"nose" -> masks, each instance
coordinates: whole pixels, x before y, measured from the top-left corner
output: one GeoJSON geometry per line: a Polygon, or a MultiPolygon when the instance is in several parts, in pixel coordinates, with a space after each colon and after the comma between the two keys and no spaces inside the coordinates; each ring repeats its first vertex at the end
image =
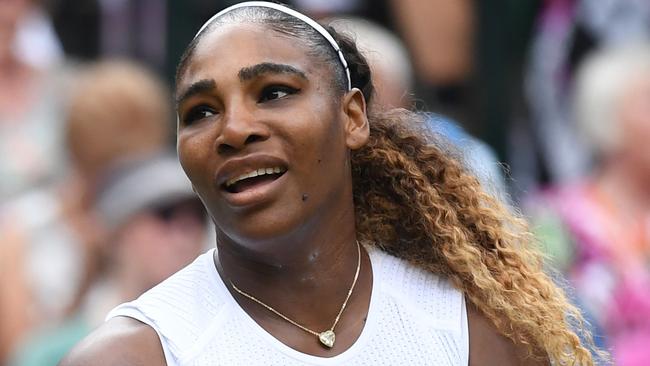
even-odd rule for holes
{"type": "Polygon", "coordinates": [[[266,140],[269,136],[269,132],[266,125],[262,121],[259,115],[249,107],[243,104],[234,104],[226,110],[226,114],[224,119],[220,136],[217,139],[217,152],[222,155],[232,154],[241,151],[253,143],[266,140]]]}

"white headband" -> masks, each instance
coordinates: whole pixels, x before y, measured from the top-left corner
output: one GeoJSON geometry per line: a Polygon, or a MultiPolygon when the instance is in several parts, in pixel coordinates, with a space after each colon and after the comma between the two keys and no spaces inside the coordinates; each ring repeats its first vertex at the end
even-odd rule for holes
{"type": "Polygon", "coordinates": [[[307,16],[285,6],[279,4],[262,1],[248,1],[231,6],[221,11],[209,19],[199,30],[194,37],[195,38],[212,22],[224,14],[238,8],[249,7],[262,7],[274,9],[297,18],[301,20],[310,26],[323,36],[330,44],[337,53],[340,61],[345,71],[347,79],[347,91],[351,90],[351,79],[348,64],[339,46],[329,32],[318,23],[307,16]]]}

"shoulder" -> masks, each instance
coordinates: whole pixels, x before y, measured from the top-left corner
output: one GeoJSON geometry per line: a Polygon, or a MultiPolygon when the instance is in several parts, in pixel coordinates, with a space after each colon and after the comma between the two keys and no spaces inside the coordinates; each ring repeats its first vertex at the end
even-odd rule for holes
{"type": "Polygon", "coordinates": [[[210,331],[212,325],[224,320],[227,301],[219,284],[220,280],[213,265],[212,258],[213,250],[198,257],[194,262],[153,288],[141,295],[138,299],[118,306],[108,314],[107,319],[122,318],[127,317],[145,325],[148,329],[152,329],[169,361],[181,359],[210,331]]]}
{"type": "Polygon", "coordinates": [[[78,366],[87,365],[106,366],[129,365],[166,365],[164,354],[157,334],[154,329],[136,320],[124,317],[116,317],[108,321],[84,339],[60,362],[58,366],[78,366]]]}
{"type": "Polygon", "coordinates": [[[500,334],[490,320],[485,317],[475,306],[468,302],[467,306],[467,310],[469,330],[469,365],[494,366],[513,366],[518,365],[537,366],[550,365],[548,359],[531,354],[526,346],[516,344],[508,338],[500,334]]]}

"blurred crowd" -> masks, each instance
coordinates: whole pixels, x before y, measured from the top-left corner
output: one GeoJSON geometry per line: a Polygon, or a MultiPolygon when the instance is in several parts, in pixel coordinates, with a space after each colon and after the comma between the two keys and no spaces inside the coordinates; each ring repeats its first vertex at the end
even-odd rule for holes
{"type": "MultiPolygon", "coordinates": [[[[287,3],[357,39],[376,76],[377,106],[417,109],[426,115],[427,126],[457,148],[468,169],[474,172],[487,190],[527,216],[549,266],[588,319],[598,345],[610,351],[617,366],[650,365],[650,72],[650,2],[646,0],[493,0],[294,0],[287,3]]],[[[200,25],[217,11],[240,1],[88,0],[4,0],[0,2],[0,366],[55,365],[72,345],[99,324],[111,307],[134,298],[184,266],[213,243],[210,222],[176,159],[174,145],[175,117],[171,93],[176,61],[200,25]]]]}

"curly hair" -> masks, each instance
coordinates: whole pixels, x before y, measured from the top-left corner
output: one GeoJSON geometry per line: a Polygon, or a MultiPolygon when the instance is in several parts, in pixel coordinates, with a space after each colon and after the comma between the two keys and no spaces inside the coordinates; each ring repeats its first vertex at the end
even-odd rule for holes
{"type": "Polygon", "coordinates": [[[531,355],[546,355],[557,365],[593,365],[592,355],[593,343],[582,325],[584,321],[579,311],[568,301],[563,292],[543,271],[542,259],[524,220],[516,216],[497,200],[484,192],[477,179],[466,171],[461,163],[444,149],[444,143],[437,144],[426,138],[418,123],[419,117],[405,110],[395,110],[370,116],[370,140],[366,146],[352,153],[352,164],[357,231],[359,240],[375,244],[385,251],[450,280],[495,325],[496,329],[516,343],[527,345],[531,355]],[[583,333],[587,346],[582,345],[576,330],[583,333]]]}
{"type": "MultiPolygon", "coordinates": [[[[486,193],[476,177],[466,170],[458,153],[442,138],[429,131],[421,114],[401,109],[387,111],[369,111],[370,138],[366,146],[351,152],[356,224],[359,240],[375,245],[384,251],[450,280],[494,325],[498,331],[516,343],[526,345],[532,357],[548,357],[555,365],[594,365],[593,355],[608,360],[606,353],[596,349],[579,310],[569,302],[564,293],[543,270],[543,259],[525,220],[514,213],[499,200],[486,193]],[[584,346],[578,334],[585,340],[584,346]]],[[[369,104],[373,94],[372,77],[367,63],[350,38],[338,34],[330,28],[351,66],[353,84],[361,89],[369,104]]]]}
{"type": "MultiPolygon", "coordinates": [[[[477,179],[465,169],[457,154],[441,140],[426,130],[422,115],[402,109],[387,111],[368,111],[370,135],[367,145],[350,153],[357,234],[359,240],[450,280],[483,315],[490,319],[498,331],[518,344],[526,345],[531,356],[547,358],[556,365],[594,365],[593,354],[606,358],[606,354],[595,349],[589,333],[585,330],[583,317],[544,271],[542,258],[525,221],[514,214],[503,204],[485,192],[477,179]]],[[[345,92],[345,77],[335,52],[323,37],[300,20],[271,9],[261,8],[245,8],[235,10],[214,21],[207,29],[213,29],[219,24],[231,22],[258,22],[282,34],[298,39],[308,47],[310,55],[330,66],[335,76],[332,87],[345,92]]],[[[350,69],[352,87],[360,89],[369,105],[374,91],[370,67],[352,39],[326,27],[341,47],[350,69]]],[[[181,77],[201,37],[208,32],[203,32],[188,47],[180,61],[176,78],[181,77]]]]}
{"type": "MultiPolygon", "coordinates": [[[[476,177],[466,170],[458,153],[442,139],[429,131],[421,114],[402,109],[387,111],[369,111],[370,138],[366,146],[352,152],[352,164],[356,225],[359,240],[375,245],[384,251],[450,280],[494,324],[498,331],[516,343],[526,345],[532,357],[547,357],[557,365],[594,365],[593,354],[607,361],[607,354],[596,349],[579,310],[568,301],[564,293],[543,270],[543,259],[525,220],[515,214],[499,200],[486,193],[476,177]],[[584,346],[578,334],[586,341],[584,346]]],[[[373,94],[372,78],[367,63],[350,38],[338,34],[330,28],[351,66],[353,84],[361,89],[369,104],[373,94]]]]}

